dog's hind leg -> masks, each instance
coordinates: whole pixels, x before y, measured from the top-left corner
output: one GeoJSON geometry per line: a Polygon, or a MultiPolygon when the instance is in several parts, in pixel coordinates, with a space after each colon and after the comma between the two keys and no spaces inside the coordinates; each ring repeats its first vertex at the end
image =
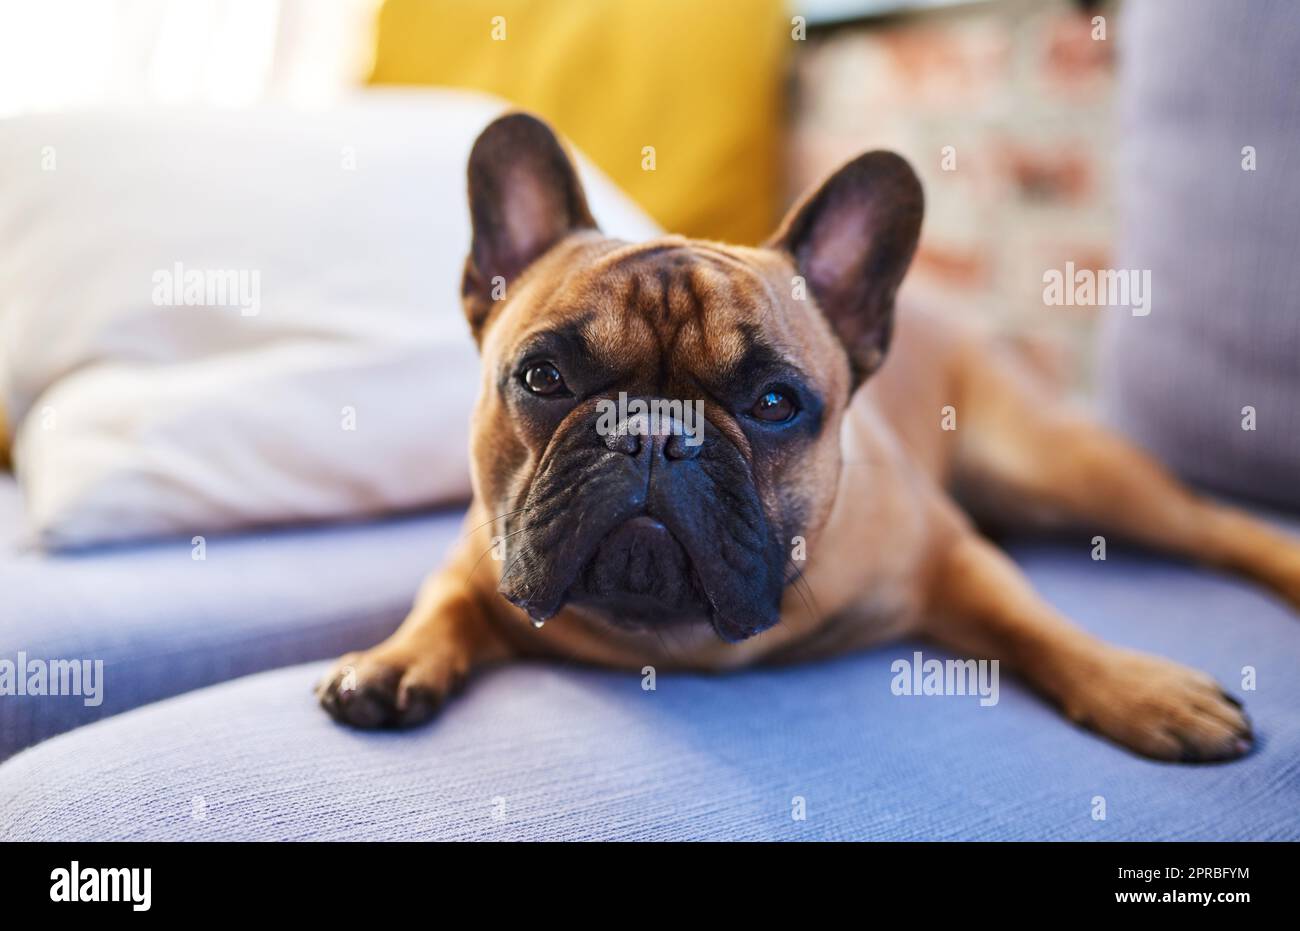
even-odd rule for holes
{"type": "Polygon", "coordinates": [[[953,465],[954,490],[977,518],[1009,519],[1014,525],[1073,526],[1102,535],[1113,533],[1139,543],[1244,575],[1272,588],[1300,610],[1300,542],[1240,510],[1211,501],[1189,489],[1149,455],[1074,408],[1043,382],[1041,374],[1009,346],[994,344],[971,350],[958,361],[959,401],[957,451],[953,465]]]}

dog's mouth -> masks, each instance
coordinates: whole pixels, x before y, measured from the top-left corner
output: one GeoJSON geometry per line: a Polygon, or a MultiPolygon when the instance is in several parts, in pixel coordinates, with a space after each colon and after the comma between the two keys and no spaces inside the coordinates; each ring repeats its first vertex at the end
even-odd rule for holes
{"type": "Polygon", "coordinates": [[[699,573],[686,549],[663,522],[652,516],[643,514],[632,518],[615,527],[600,543],[567,592],[567,600],[599,612],[617,626],[632,629],[656,628],[705,620],[712,622],[716,613],[699,573]]]}
{"type": "MultiPolygon", "coordinates": [[[[738,643],[774,625],[779,619],[779,598],[767,591],[771,580],[761,572],[738,572],[718,550],[695,554],[669,524],[642,512],[621,521],[591,548],[586,558],[570,562],[579,567],[570,575],[561,569],[566,559],[525,559],[502,582],[500,592],[539,626],[570,604],[593,613],[613,627],[630,632],[658,631],[692,625],[708,625],[723,642],[738,643]]],[[[557,542],[557,550],[565,550],[565,541],[557,542]]]]}
{"type": "Polygon", "coordinates": [[[570,430],[533,477],[517,526],[503,525],[515,551],[503,568],[498,591],[539,625],[570,603],[623,630],[657,630],[689,624],[708,625],[723,641],[738,642],[778,623],[783,589],[784,533],[772,533],[746,462],[732,445],[708,442],[699,458],[673,459],[658,451],[659,467],[650,469],[648,445],[638,457],[600,445],[595,453],[583,424],[570,430]]]}
{"type": "Polygon", "coordinates": [[[730,602],[711,593],[705,575],[682,542],[662,520],[643,513],[625,520],[603,537],[566,587],[562,581],[548,601],[538,603],[520,595],[520,590],[508,585],[501,590],[508,600],[527,612],[539,626],[569,603],[593,613],[613,627],[630,632],[659,631],[693,625],[708,625],[721,640],[734,643],[747,639],[775,623],[775,605],[770,619],[764,611],[729,612],[724,606],[730,602]]]}

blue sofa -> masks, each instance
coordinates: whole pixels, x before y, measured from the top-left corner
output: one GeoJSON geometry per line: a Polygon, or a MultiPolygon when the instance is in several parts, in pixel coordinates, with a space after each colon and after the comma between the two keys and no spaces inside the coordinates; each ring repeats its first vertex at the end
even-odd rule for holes
{"type": "MultiPolygon", "coordinates": [[[[813,666],[749,671],[721,678],[663,674],[647,692],[639,675],[550,665],[518,665],[482,674],[431,726],[404,733],[362,733],[340,728],[317,708],[311,689],[333,655],[374,642],[398,624],[420,580],[460,531],[457,514],[419,515],[372,524],[293,529],[208,540],[206,561],[196,563],[187,539],[56,557],[29,552],[18,537],[20,501],[12,481],[0,480],[0,660],[17,655],[104,660],[104,702],[89,708],[79,699],[0,696],[0,838],[13,839],[1041,839],[1300,840],[1300,619],[1274,597],[1235,579],[1112,545],[1106,562],[1091,560],[1091,535],[1011,543],[1012,554],[1045,596],[1079,623],[1114,642],[1160,653],[1205,669],[1244,698],[1258,737],[1252,753],[1232,764],[1189,766],[1148,762],[1071,725],[1008,678],[991,708],[970,697],[893,696],[890,663],[919,647],[907,642],[813,666]]],[[[1242,5],[1192,1],[1125,5],[1126,87],[1126,239],[1118,267],[1153,268],[1164,301],[1147,318],[1110,317],[1100,386],[1112,419],[1185,472],[1223,490],[1300,508],[1297,492],[1300,331],[1295,325],[1297,218],[1294,162],[1296,41],[1300,22],[1282,2],[1242,5]],[[1261,430],[1239,437],[1235,414],[1245,402],[1261,410],[1261,430]],[[1243,178],[1237,161],[1245,142],[1260,148],[1260,170],[1243,178]],[[1210,117],[1233,121],[1225,138],[1206,130],[1210,117]],[[1205,191],[1250,194],[1206,199],[1205,191]]]]}
{"type": "MultiPolygon", "coordinates": [[[[1007,676],[997,705],[981,707],[976,697],[903,697],[892,695],[890,663],[928,645],[904,643],[818,665],[750,671],[719,678],[662,674],[649,692],[639,675],[529,663],[484,673],[430,726],[402,733],[364,733],[340,728],[318,709],[311,691],[329,656],[377,640],[399,621],[417,582],[460,530],[456,515],[431,514],[373,524],[298,529],[209,540],[206,562],[196,565],[184,540],[54,558],[24,552],[10,534],[0,555],[0,656],[101,658],[105,661],[103,704],[87,709],[78,697],[0,697],[0,750],[15,754],[0,766],[0,837],[19,840],[210,839],[1300,839],[1300,620],[1270,594],[1202,570],[1113,546],[1105,563],[1092,561],[1090,537],[1013,543],[1012,553],[1047,597],[1088,628],[1119,643],[1159,652],[1199,666],[1240,692],[1242,666],[1256,668],[1258,688],[1243,694],[1260,738],[1250,757],[1230,765],[1186,766],[1150,763],[1069,724],[1007,676]]],[[[16,490],[8,483],[0,494],[0,522],[15,527],[16,490]]]]}
{"type": "Polygon", "coordinates": [[[290,528],[208,540],[205,560],[195,561],[188,538],[46,556],[23,542],[20,492],[12,476],[0,474],[0,658],[101,660],[105,684],[98,704],[88,704],[80,697],[0,696],[0,760],[51,735],[163,698],[258,671],[331,656],[374,643],[387,634],[406,613],[415,587],[460,532],[460,513],[447,513],[328,528],[290,528]]]}

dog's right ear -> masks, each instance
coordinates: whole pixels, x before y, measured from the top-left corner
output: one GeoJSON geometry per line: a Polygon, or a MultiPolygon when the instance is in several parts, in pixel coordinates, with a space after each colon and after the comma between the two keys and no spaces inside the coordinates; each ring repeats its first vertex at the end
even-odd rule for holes
{"type": "Polygon", "coordinates": [[[471,249],[465,265],[462,288],[465,312],[477,340],[496,300],[502,300],[510,283],[542,255],[572,231],[595,228],[576,170],[552,130],[542,121],[526,113],[513,113],[496,119],[480,134],[471,152],[468,167],[468,190],[473,233],[471,249]]]}

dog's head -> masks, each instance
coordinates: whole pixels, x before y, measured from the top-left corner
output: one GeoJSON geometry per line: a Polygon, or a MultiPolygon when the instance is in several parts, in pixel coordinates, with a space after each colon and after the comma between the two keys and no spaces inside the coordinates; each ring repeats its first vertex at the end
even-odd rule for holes
{"type": "Polygon", "coordinates": [[[881,364],[890,339],[894,297],[915,249],[924,207],[920,184],[905,160],[886,152],[870,152],[850,162],[794,208],[763,248],[741,248],[671,237],[633,245],[605,237],[595,227],[575,170],[548,126],[527,114],[512,114],[491,123],[475,144],[468,167],[473,240],[463,279],[464,308],[484,359],[484,382],[475,417],[471,455],[476,495],[492,516],[501,556],[500,593],[539,622],[576,603],[625,628],[706,622],[728,642],[746,638],[777,623],[784,588],[798,569],[795,558],[824,522],[836,495],[840,465],[840,421],[854,389],[881,364]]]}

